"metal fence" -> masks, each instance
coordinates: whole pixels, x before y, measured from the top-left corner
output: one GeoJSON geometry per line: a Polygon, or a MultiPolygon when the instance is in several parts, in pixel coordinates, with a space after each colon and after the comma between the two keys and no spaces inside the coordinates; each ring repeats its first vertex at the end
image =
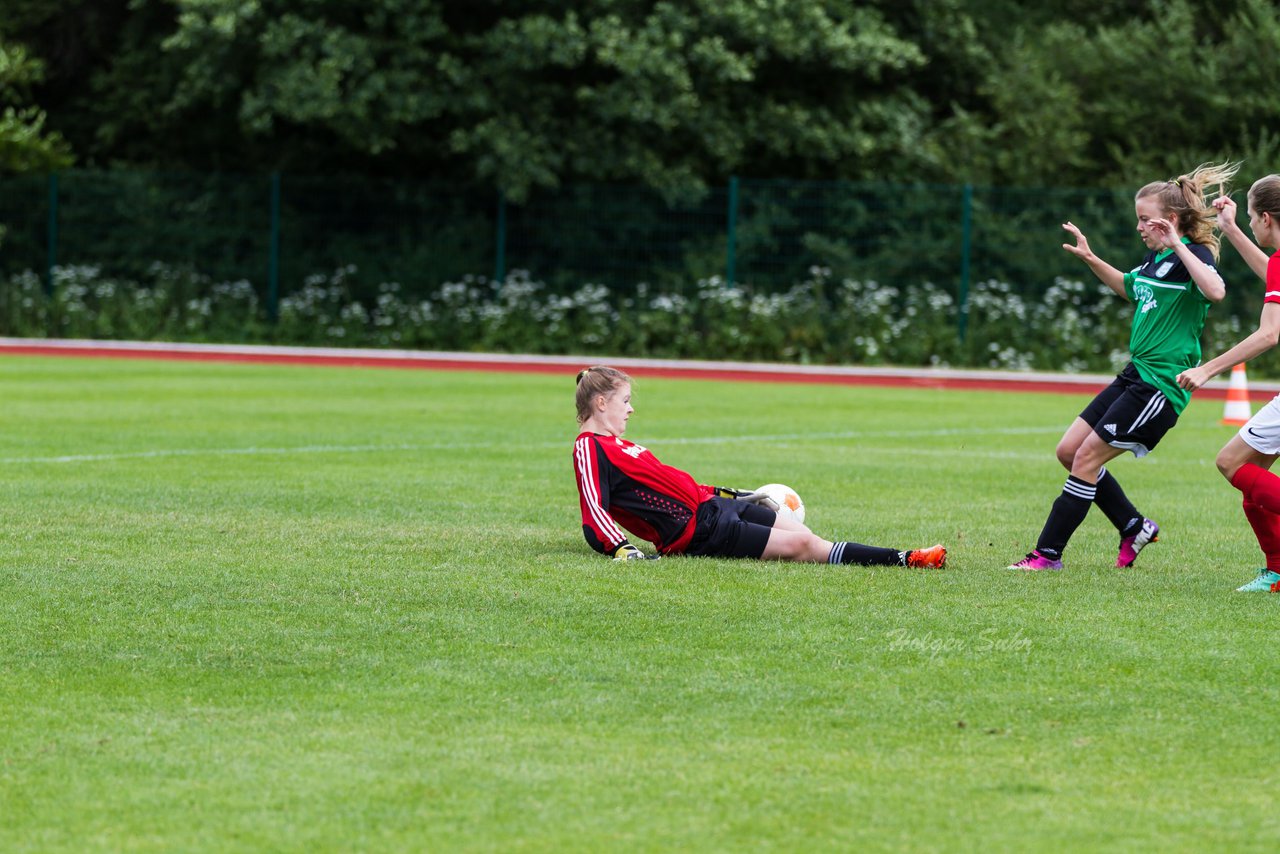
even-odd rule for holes
{"type": "MultiPolygon", "coordinates": [[[[55,175],[0,178],[0,275],[33,269],[51,283],[55,265],[93,265],[116,276],[139,275],[157,262],[188,267],[219,281],[249,281],[273,314],[279,297],[302,286],[308,277],[353,265],[352,287],[374,291],[381,282],[398,281],[404,293],[424,293],[469,274],[496,277],[520,268],[551,287],[569,289],[590,281],[625,290],[643,283],[681,292],[712,276],[764,290],[786,289],[819,265],[837,276],[892,285],[934,284],[952,290],[963,306],[971,283],[996,279],[1028,293],[1047,286],[1056,276],[1088,277],[1083,265],[1060,248],[1065,236],[1060,224],[1069,218],[1084,229],[1096,251],[1121,268],[1136,262],[1144,251],[1133,231],[1132,189],[1043,189],[748,180],[736,178],[691,200],[673,202],[648,189],[616,186],[573,186],[535,193],[521,204],[475,188],[437,183],[290,175],[186,174],[77,170],[55,175]]],[[[1223,270],[1229,281],[1248,281],[1251,273],[1228,251],[1223,270]]]]}

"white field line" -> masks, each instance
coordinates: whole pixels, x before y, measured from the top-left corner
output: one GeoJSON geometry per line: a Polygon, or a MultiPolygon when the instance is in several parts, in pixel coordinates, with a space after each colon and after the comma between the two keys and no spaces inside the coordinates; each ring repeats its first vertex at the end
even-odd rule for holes
{"type": "Polygon", "coordinates": [[[948,428],[924,430],[843,431],[787,434],[682,438],[654,440],[651,444],[719,444],[729,442],[757,441],[762,442],[887,438],[940,438],[956,436],[1013,435],[1031,435],[1047,433],[1061,433],[1064,429],[1059,425],[1050,426],[1013,428],[948,428]]]}
{"type": "MultiPolygon", "coordinates": [[[[268,447],[157,449],[149,451],[0,458],[0,465],[63,464],[192,457],[247,456],[283,456],[301,454],[379,453],[413,451],[449,451],[496,448],[510,443],[496,442],[413,444],[312,445],[288,447],[268,447]]],[[[979,428],[920,430],[854,431],[785,434],[724,435],[712,437],[676,437],[660,439],[652,443],[657,446],[672,445],[802,442],[894,438],[912,438],[935,439],[960,436],[1059,434],[1061,427],[1056,426],[994,429],[979,428]]],[[[912,448],[910,453],[974,454],[973,450],[912,448]]],[[[571,438],[563,442],[532,443],[529,448],[571,448],[571,438]]],[[[985,452],[985,456],[1008,456],[1004,453],[985,452]]],[[[890,449],[894,453],[902,453],[902,449],[890,449]]]]}
{"type": "Polygon", "coordinates": [[[367,452],[383,452],[405,450],[417,450],[423,447],[415,445],[314,445],[281,448],[261,447],[192,449],[162,449],[150,451],[34,457],[20,457],[0,458],[0,464],[12,465],[31,464],[53,464],[114,461],[136,459],[154,459],[178,457],[280,455],[367,452]]]}

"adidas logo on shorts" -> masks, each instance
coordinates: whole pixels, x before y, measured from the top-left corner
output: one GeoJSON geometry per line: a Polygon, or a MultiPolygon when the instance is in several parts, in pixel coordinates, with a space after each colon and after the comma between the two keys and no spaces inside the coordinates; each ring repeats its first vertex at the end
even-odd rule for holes
{"type": "Polygon", "coordinates": [[[1116,424],[1106,424],[1102,427],[1113,435],[1116,435],[1116,424]]]}

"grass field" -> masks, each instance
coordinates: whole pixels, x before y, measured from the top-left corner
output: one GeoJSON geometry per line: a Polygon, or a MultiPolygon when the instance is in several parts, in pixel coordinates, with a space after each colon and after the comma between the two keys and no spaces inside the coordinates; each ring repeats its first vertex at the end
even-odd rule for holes
{"type": "Polygon", "coordinates": [[[1235,493],[1211,465],[1226,437],[1220,401],[1195,402],[1153,457],[1110,467],[1164,534],[1131,571],[1113,568],[1117,535],[1095,510],[1070,546],[1065,573],[1027,576],[1002,569],[1029,549],[1064,476],[1051,450],[1085,397],[639,379],[628,436],[706,482],[747,487],[781,479],[806,497],[811,528],[827,536],[900,547],[947,543],[951,565],[943,572],[680,559],[619,565],[590,552],[582,538],[571,464],[573,377],[0,357],[0,849],[7,851],[772,850],[1274,850],[1280,839],[1275,791],[1278,596],[1234,594],[1261,562],[1235,493]]]}

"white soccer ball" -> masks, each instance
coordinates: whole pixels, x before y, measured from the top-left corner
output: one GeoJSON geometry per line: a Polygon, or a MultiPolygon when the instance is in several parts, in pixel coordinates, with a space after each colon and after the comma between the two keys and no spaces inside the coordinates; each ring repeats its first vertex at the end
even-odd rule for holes
{"type": "Polygon", "coordinates": [[[805,517],[805,505],[796,491],[785,485],[778,483],[770,483],[757,488],[755,492],[762,493],[766,496],[759,504],[773,510],[781,516],[789,517],[803,524],[805,517]]]}

